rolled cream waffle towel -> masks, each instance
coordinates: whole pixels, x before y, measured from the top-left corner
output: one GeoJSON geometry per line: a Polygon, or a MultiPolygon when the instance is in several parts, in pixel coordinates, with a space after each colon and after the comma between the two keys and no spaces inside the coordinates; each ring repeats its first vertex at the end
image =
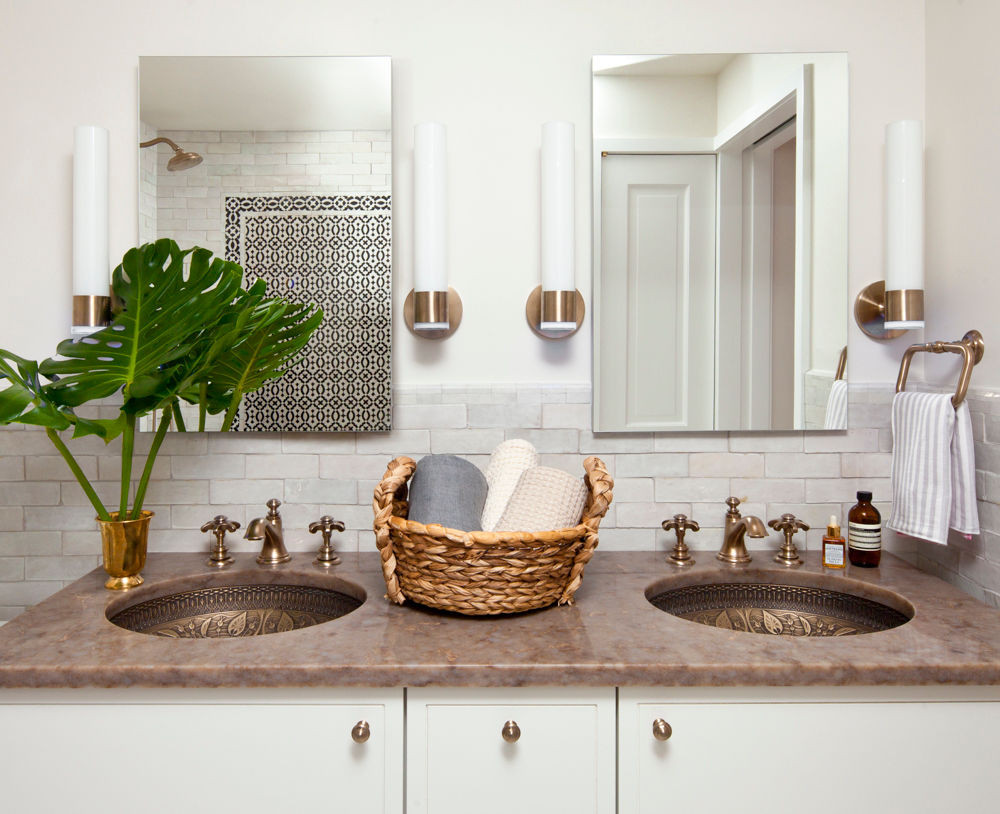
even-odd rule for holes
{"type": "Polygon", "coordinates": [[[833,381],[829,395],[826,410],[824,429],[831,430],[847,429],[847,404],[848,386],[846,380],[839,379],[833,381]]]}
{"type": "Polygon", "coordinates": [[[561,470],[548,467],[534,467],[523,472],[503,513],[496,526],[495,531],[540,531],[560,529],[575,526],[580,522],[587,495],[587,489],[582,479],[561,470]]]}
{"type": "Polygon", "coordinates": [[[493,450],[485,475],[488,491],[481,518],[482,529],[486,531],[494,531],[523,473],[527,470],[539,465],[539,456],[532,444],[525,439],[511,439],[501,443],[493,450]]]}
{"type": "Polygon", "coordinates": [[[949,527],[966,536],[980,533],[975,490],[975,467],[971,420],[967,404],[963,402],[955,409],[948,394],[916,392],[896,393],[892,406],[893,452],[891,474],[893,505],[887,526],[901,533],[943,544],[947,542],[949,527]]]}
{"type": "Polygon", "coordinates": [[[425,524],[439,524],[445,527],[465,531],[481,531],[480,519],[487,492],[485,477],[473,463],[453,455],[426,455],[419,461],[409,484],[408,500],[409,504],[408,519],[425,524]]]}

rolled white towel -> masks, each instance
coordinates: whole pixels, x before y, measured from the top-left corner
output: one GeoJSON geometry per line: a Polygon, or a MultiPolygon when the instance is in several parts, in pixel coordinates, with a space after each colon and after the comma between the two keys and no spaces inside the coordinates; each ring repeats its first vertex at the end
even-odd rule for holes
{"type": "Polygon", "coordinates": [[[541,531],[559,529],[575,526],[580,522],[587,495],[587,488],[582,479],[558,469],[538,466],[527,470],[522,474],[502,516],[496,526],[495,531],[541,531]]]}
{"type": "Polygon", "coordinates": [[[532,444],[525,439],[510,439],[499,444],[493,451],[485,474],[488,491],[481,518],[482,529],[486,531],[494,531],[520,479],[523,472],[539,464],[539,456],[532,444]]]}

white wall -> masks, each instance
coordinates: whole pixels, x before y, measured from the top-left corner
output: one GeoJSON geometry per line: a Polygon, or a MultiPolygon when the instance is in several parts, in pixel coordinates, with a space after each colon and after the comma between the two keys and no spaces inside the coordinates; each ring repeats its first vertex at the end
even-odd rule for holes
{"type": "MultiPolygon", "coordinates": [[[[593,54],[773,51],[848,51],[851,69],[850,265],[852,292],[881,275],[881,145],[885,123],[903,117],[924,118],[924,7],[909,0],[768,0],[737,4],[727,0],[632,0],[613,6],[602,0],[538,0],[496,3],[395,0],[372,4],[303,0],[280,8],[263,0],[186,4],[183,11],[154,0],[70,2],[6,1],[0,14],[0,105],[7,125],[0,130],[0,149],[7,157],[0,205],[6,315],[0,326],[0,345],[31,356],[49,355],[69,324],[72,127],[77,123],[99,123],[111,129],[111,255],[119,257],[137,239],[137,60],[147,54],[387,54],[393,56],[395,151],[395,381],[402,385],[432,382],[587,381],[590,377],[590,327],[565,343],[544,343],[524,327],[524,299],[539,279],[538,156],[541,123],[554,118],[576,122],[578,286],[590,300],[590,61],[593,54]],[[464,295],[465,315],[461,330],[445,343],[416,342],[402,326],[399,307],[412,279],[412,127],[429,118],[448,124],[451,198],[449,248],[453,285],[464,295]]],[[[852,379],[864,381],[891,379],[905,338],[887,346],[868,342],[852,325],[852,379]]]]}
{"type": "MultiPolygon", "coordinates": [[[[1000,349],[997,345],[998,281],[1000,277],[1000,242],[997,224],[1000,167],[994,154],[1000,129],[1000,71],[997,64],[997,34],[1000,29],[1000,4],[993,0],[927,0],[926,179],[926,340],[956,340],[972,327],[983,332],[988,350],[973,376],[973,386],[1000,388],[1000,349]]],[[[959,358],[950,356],[925,359],[925,373],[930,381],[952,387],[960,365],[959,358]]]]}
{"type": "Polygon", "coordinates": [[[714,137],[716,133],[716,84],[714,76],[671,76],[595,75],[593,79],[593,137],[600,139],[640,139],[714,137]]]}

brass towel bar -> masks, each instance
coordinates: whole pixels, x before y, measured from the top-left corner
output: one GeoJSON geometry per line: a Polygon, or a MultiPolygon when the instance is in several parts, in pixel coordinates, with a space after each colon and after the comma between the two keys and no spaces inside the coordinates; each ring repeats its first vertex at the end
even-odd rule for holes
{"type": "Polygon", "coordinates": [[[952,402],[956,408],[965,400],[971,378],[972,369],[983,357],[985,346],[981,332],[972,329],[958,342],[935,342],[923,344],[915,344],[908,347],[902,358],[896,385],[896,393],[902,392],[905,388],[907,376],[913,355],[918,352],[942,353],[947,352],[961,354],[963,358],[963,366],[952,402]]]}
{"type": "Polygon", "coordinates": [[[840,353],[835,376],[835,380],[841,380],[845,378],[845,373],[847,361],[847,346],[845,345],[840,353]]]}

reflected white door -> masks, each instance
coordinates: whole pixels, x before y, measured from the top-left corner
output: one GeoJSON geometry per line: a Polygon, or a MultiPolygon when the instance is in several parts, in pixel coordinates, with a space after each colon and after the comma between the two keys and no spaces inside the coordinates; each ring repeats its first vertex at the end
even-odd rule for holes
{"type": "Polygon", "coordinates": [[[607,155],[602,158],[601,201],[602,243],[600,271],[601,318],[595,337],[596,377],[600,389],[595,410],[595,431],[606,428],[699,430],[714,429],[714,392],[716,155],[607,155]]]}

